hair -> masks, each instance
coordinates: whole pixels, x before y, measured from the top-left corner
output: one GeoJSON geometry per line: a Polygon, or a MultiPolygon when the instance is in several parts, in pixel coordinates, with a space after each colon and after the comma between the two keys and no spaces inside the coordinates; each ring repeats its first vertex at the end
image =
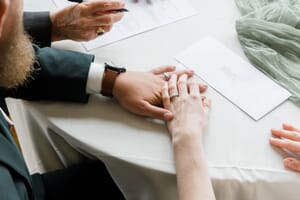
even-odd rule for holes
{"type": "Polygon", "coordinates": [[[10,39],[8,41],[4,41],[0,46],[0,87],[7,88],[14,88],[25,83],[28,79],[33,71],[33,65],[35,61],[35,55],[30,38],[24,31],[22,20],[19,20],[19,23],[13,28],[12,32],[9,36],[10,39]]]}

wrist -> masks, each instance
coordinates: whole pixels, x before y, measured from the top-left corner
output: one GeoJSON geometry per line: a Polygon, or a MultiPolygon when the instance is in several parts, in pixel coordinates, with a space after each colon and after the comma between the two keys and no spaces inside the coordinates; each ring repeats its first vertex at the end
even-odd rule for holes
{"type": "Polygon", "coordinates": [[[105,64],[105,69],[103,74],[102,83],[101,93],[103,96],[112,97],[116,96],[116,85],[118,85],[118,80],[121,75],[126,72],[126,70],[125,68],[113,66],[106,63],[105,64]]]}
{"type": "Polygon", "coordinates": [[[174,132],[172,135],[172,145],[174,149],[181,148],[183,147],[186,148],[197,146],[202,148],[202,133],[183,132],[182,132],[174,132]]]}
{"type": "Polygon", "coordinates": [[[50,13],[51,29],[51,41],[53,42],[62,40],[66,39],[65,37],[60,30],[60,27],[59,29],[57,18],[58,12],[53,12],[55,13],[50,13]]]}

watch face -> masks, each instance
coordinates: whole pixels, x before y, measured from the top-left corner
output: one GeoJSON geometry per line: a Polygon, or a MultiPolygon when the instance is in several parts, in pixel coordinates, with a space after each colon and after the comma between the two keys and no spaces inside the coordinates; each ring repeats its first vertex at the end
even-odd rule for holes
{"type": "Polygon", "coordinates": [[[105,70],[108,70],[106,69],[117,72],[118,73],[126,72],[126,69],[124,68],[122,68],[110,65],[106,63],[105,64],[105,70]]]}

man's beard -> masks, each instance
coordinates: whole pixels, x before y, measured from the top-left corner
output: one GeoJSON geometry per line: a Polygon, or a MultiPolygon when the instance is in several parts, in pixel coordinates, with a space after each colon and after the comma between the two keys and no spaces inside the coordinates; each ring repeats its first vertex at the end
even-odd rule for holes
{"type": "Polygon", "coordinates": [[[32,44],[28,35],[24,33],[23,25],[20,22],[16,29],[14,29],[9,41],[6,41],[4,45],[0,44],[0,87],[5,88],[15,88],[25,83],[28,78],[33,70],[33,66],[35,59],[35,53],[32,44]]]}

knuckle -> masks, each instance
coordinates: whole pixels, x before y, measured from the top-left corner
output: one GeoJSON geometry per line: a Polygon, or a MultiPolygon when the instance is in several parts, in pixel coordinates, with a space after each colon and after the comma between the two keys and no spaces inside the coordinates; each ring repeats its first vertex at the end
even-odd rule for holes
{"type": "Polygon", "coordinates": [[[148,107],[146,103],[140,103],[139,108],[141,109],[139,110],[146,111],[148,110],[148,107]]]}
{"type": "Polygon", "coordinates": [[[108,1],[104,1],[102,5],[102,8],[105,9],[109,9],[111,5],[112,4],[108,1]]]}
{"type": "Polygon", "coordinates": [[[200,96],[195,94],[191,94],[190,96],[193,100],[200,101],[201,99],[201,97],[200,96]]]}
{"type": "Polygon", "coordinates": [[[188,102],[188,101],[187,97],[183,96],[185,97],[182,97],[179,99],[180,103],[184,104],[188,102]]]}
{"type": "Polygon", "coordinates": [[[186,84],[186,81],[182,79],[180,79],[177,83],[178,85],[183,86],[186,84]]]}
{"type": "Polygon", "coordinates": [[[293,142],[291,141],[287,141],[286,144],[286,148],[291,149],[293,146],[293,142]]]}
{"type": "Polygon", "coordinates": [[[102,23],[107,24],[105,25],[109,25],[110,17],[111,16],[106,16],[108,15],[102,17],[102,23]]]}
{"type": "Polygon", "coordinates": [[[169,91],[173,91],[177,89],[178,88],[174,85],[170,85],[169,87],[169,91]]]}
{"type": "Polygon", "coordinates": [[[191,81],[190,80],[188,84],[190,85],[188,86],[196,86],[200,84],[196,81],[192,80],[191,81]]]}
{"type": "Polygon", "coordinates": [[[108,26],[106,30],[107,32],[111,31],[112,27],[113,26],[108,26]]]}
{"type": "Polygon", "coordinates": [[[114,23],[113,17],[111,15],[107,17],[107,23],[110,25],[114,23]]]}
{"type": "Polygon", "coordinates": [[[88,41],[94,38],[95,36],[96,38],[95,34],[90,33],[92,32],[88,32],[84,34],[82,38],[84,42],[85,41],[88,41]]]}
{"type": "Polygon", "coordinates": [[[164,102],[169,100],[169,97],[165,96],[162,96],[162,99],[164,102]]]}

